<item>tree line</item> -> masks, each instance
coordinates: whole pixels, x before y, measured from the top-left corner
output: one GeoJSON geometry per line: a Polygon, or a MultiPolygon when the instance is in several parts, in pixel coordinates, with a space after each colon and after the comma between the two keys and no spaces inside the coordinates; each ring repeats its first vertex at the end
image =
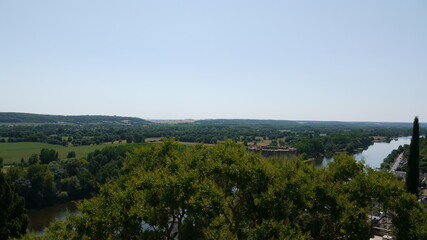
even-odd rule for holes
{"type": "MultiPolygon", "coordinates": [[[[413,124],[413,130],[411,142],[409,145],[400,146],[396,149],[395,149],[386,157],[381,165],[381,168],[386,169],[390,169],[390,167],[396,159],[399,154],[403,153],[403,162],[407,163],[407,167],[399,168],[396,170],[403,171],[409,171],[412,175],[416,177],[410,181],[413,185],[417,185],[416,182],[419,182],[419,173],[427,173],[427,141],[426,137],[420,137],[419,131],[419,127],[418,118],[416,117],[413,124]]],[[[415,191],[418,187],[414,188],[410,191],[415,191]]]]}
{"type": "Polygon", "coordinates": [[[66,159],[59,159],[56,151],[52,149],[42,149],[39,154],[34,154],[26,160],[22,159],[20,164],[9,167],[5,176],[19,195],[25,198],[26,206],[30,208],[35,208],[47,206],[59,202],[63,202],[72,200],[92,197],[97,194],[100,185],[104,184],[109,178],[116,178],[119,174],[121,166],[127,152],[131,151],[132,146],[128,145],[120,145],[122,146],[109,147],[89,153],[86,158],[77,159],[74,152],[69,152],[66,159]]]}
{"type": "Polygon", "coordinates": [[[299,147],[309,156],[331,155],[336,152],[346,152],[351,153],[372,143],[370,137],[381,136],[388,138],[404,135],[410,135],[410,128],[395,128],[343,129],[339,127],[336,129],[311,126],[291,128],[287,129],[281,125],[251,124],[179,124],[173,125],[155,124],[143,126],[122,127],[124,126],[109,127],[101,125],[97,126],[84,126],[49,124],[30,126],[0,126],[0,142],[39,142],[69,146],[92,145],[115,141],[131,143],[139,143],[144,142],[146,138],[173,137],[178,141],[200,143],[215,143],[229,139],[249,143],[256,143],[259,138],[268,139],[275,145],[299,147]]]}
{"type": "Polygon", "coordinates": [[[144,125],[151,124],[151,122],[139,118],[133,117],[105,116],[99,115],[89,115],[71,116],[57,115],[35,114],[26,113],[6,112],[0,112],[0,123],[6,123],[10,124],[19,123],[33,124],[38,123],[55,123],[62,124],[66,123],[70,124],[91,125],[97,125],[101,124],[114,126],[115,125],[144,125]]]}
{"type": "MultiPolygon", "coordinates": [[[[407,154],[409,151],[409,146],[407,143],[406,145],[402,145],[400,146],[396,149],[392,150],[392,152],[385,158],[381,164],[381,168],[384,169],[390,169],[394,162],[400,154],[404,154],[403,158],[406,159],[407,159],[407,154]]],[[[400,168],[399,170],[401,170],[400,168]]]]}

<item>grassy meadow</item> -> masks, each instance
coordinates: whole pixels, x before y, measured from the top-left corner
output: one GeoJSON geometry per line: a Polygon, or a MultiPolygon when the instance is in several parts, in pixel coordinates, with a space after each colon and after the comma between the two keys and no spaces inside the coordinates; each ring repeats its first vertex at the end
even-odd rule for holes
{"type": "Polygon", "coordinates": [[[75,152],[77,158],[86,157],[88,153],[92,152],[97,149],[101,149],[110,146],[114,145],[118,145],[118,143],[112,144],[91,145],[87,146],[65,146],[50,144],[34,142],[20,142],[16,143],[0,143],[0,155],[4,160],[4,164],[6,165],[14,163],[14,162],[19,163],[22,157],[26,160],[33,154],[39,154],[42,148],[54,149],[54,150],[58,151],[59,158],[66,158],[67,153],[71,151],[75,152]]]}

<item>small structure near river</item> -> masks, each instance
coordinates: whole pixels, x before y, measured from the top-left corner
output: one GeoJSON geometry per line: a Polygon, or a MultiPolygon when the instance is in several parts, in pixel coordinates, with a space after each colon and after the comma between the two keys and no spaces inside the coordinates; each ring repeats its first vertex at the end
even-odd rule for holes
{"type": "Polygon", "coordinates": [[[250,146],[252,147],[248,147],[248,151],[251,152],[261,153],[264,157],[268,158],[271,157],[275,157],[279,159],[289,159],[297,154],[297,149],[295,148],[284,147],[268,146],[250,146]]]}

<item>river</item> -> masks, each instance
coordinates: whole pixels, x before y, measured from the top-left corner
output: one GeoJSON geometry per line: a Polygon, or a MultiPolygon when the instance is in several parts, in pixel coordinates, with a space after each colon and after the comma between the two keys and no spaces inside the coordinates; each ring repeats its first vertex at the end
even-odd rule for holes
{"type": "MultiPolygon", "coordinates": [[[[392,150],[397,149],[401,145],[410,144],[411,137],[400,137],[397,139],[393,140],[390,142],[376,142],[365,150],[360,153],[355,154],[354,156],[357,161],[364,159],[366,164],[367,165],[374,169],[380,168],[381,164],[386,157],[390,154],[392,150]]],[[[333,158],[323,158],[316,161],[316,166],[326,166],[329,162],[333,161],[333,158]]]]}
{"type": "Polygon", "coordinates": [[[39,209],[28,209],[27,212],[29,219],[29,224],[27,230],[28,232],[32,232],[36,234],[43,235],[46,233],[45,228],[52,222],[56,220],[65,220],[68,211],[71,214],[77,214],[80,212],[77,208],[76,203],[72,201],[73,202],[62,203],[39,209]]]}

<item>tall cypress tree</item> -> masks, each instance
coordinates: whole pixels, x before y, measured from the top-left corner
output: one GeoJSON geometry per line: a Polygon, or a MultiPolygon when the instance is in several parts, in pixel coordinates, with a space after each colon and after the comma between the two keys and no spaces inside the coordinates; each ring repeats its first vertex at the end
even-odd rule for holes
{"type": "Polygon", "coordinates": [[[415,117],[415,119],[413,125],[413,130],[412,137],[410,145],[410,149],[407,167],[406,174],[406,191],[414,194],[418,194],[419,180],[419,128],[418,117],[415,117]]]}

